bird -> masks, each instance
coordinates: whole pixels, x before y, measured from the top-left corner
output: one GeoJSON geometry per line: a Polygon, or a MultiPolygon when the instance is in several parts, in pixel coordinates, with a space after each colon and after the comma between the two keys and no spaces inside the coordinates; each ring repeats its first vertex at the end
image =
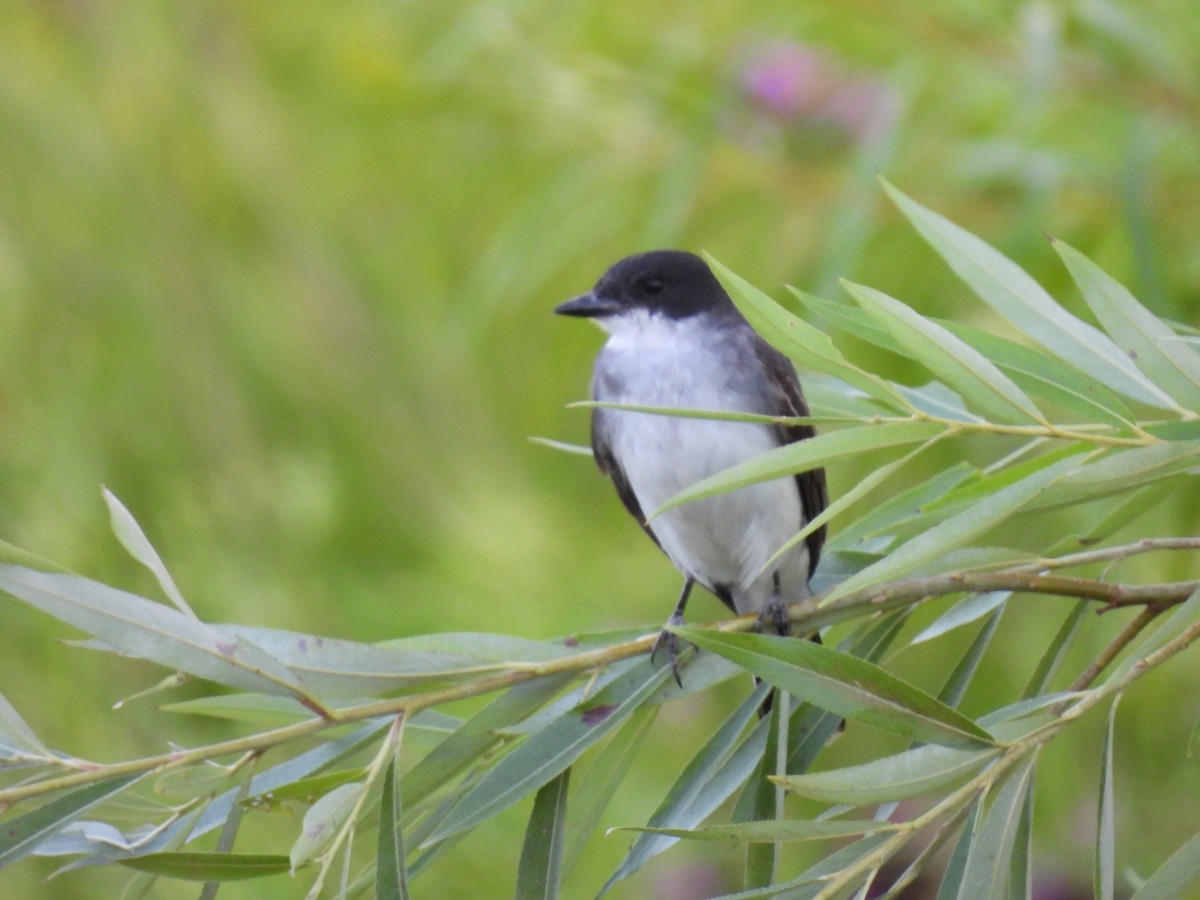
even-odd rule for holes
{"type": "MultiPolygon", "coordinates": [[[[695,584],[704,587],[736,614],[758,613],[760,631],[770,628],[782,636],[790,633],[787,606],[810,597],[809,580],[818,563],[827,532],[823,524],[772,562],[775,553],[828,505],[825,471],[819,468],[700,499],[646,518],[668,499],[701,480],[778,447],[815,436],[811,424],[768,424],[673,416],[593,406],[591,422],[591,447],[599,470],[611,480],[623,505],[685,578],[677,603],[652,650],[652,659],[665,648],[678,682],[677,639],[669,627],[683,624],[687,602],[695,584]]],[[[792,418],[811,415],[790,360],[764,340],[743,317],[707,263],[697,255],[681,250],[659,250],[627,256],[609,267],[591,290],[555,307],[556,314],[590,319],[609,335],[595,361],[591,390],[593,400],[616,404],[740,412],[792,418]]]]}

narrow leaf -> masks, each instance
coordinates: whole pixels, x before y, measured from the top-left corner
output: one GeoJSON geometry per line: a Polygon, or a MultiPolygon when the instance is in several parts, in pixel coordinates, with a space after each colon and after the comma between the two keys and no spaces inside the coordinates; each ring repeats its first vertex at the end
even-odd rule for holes
{"type": "Polygon", "coordinates": [[[828,595],[827,601],[859,589],[907,575],[951,550],[967,543],[1004,521],[1025,507],[1057,480],[1078,466],[1078,459],[1070,457],[1031,474],[1020,481],[998,491],[911,539],[884,558],[844,581],[828,595]]]}
{"type": "MultiPolygon", "coordinates": [[[[760,684],[734,711],[689,761],[672,785],[647,823],[649,827],[673,827],[692,828],[704,819],[742,783],[759,759],[766,744],[768,720],[761,720],[748,739],[741,739],[746,727],[754,718],[768,691],[768,686],[760,684]],[[745,775],[739,770],[746,765],[745,775]]],[[[643,834],[635,840],[629,852],[605,885],[602,894],[618,881],[636,872],[645,862],[675,843],[675,839],[659,835],[643,834]]]]}
{"type": "Polygon", "coordinates": [[[987,747],[994,745],[991,736],[971,720],[926,693],[869,662],[840,651],[808,641],[757,634],[720,633],[692,627],[681,627],[672,629],[700,647],[729,658],[776,687],[834,713],[917,739],[950,746],[987,747]]]}
{"type": "Polygon", "coordinates": [[[695,829],[657,828],[646,826],[624,826],[612,830],[642,832],[666,835],[682,839],[706,842],[728,842],[761,843],[814,841],[897,830],[896,824],[871,820],[764,820],[724,825],[710,825],[695,829]]]}
{"type": "Polygon", "coordinates": [[[1044,417],[1029,397],[982,354],[939,325],[921,316],[908,306],[880,291],[843,280],[843,287],[869,314],[888,329],[914,359],[920,362],[949,387],[967,399],[969,403],[994,421],[1023,424],[1031,421],[1045,423],[1044,417]]]}
{"type": "Polygon", "coordinates": [[[851,364],[841,353],[826,334],[786,311],[767,295],[709,256],[709,264],[747,320],[773,346],[803,366],[837,377],[895,410],[907,411],[908,405],[892,385],[875,375],[851,364]]]}
{"type": "Polygon", "coordinates": [[[628,771],[646,738],[650,734],[660,707],[648,704],[637,711],[625,726],[604,745],[591,761],[590,765],[580,773],[572,792],[567,816],[562,866],[564,877],[571,872],[597,827],[603,813],[628,771]]]}
{"type": "Polygon", "coordinates": [[[1196,834],[1180,847],[1134,894],[1132,900],[1175,900],[1189,895],[1189,890],[1200,877],[1200,834],[1196,834]]]}
{"type": "Polygon", "coordinates": [[[459,773],[501,740],[498,731],[527,717],[548,701],[570,681],[571,675],[565,674],[530,681],[509,690],[465,722],[407,772],[401,779],[401,792],[407,803],[414,806],[459,773]]]}
{"type": "Polygon", "coordinates": [[[50,757],[50,752],[39,739],[4,695],[0,693],[0,752],[6,746],[18,751],[27,751],[40,757],[50,757]]]}
{"type": "Polygon", "coordinates": [[[247,640],[231,637],[176,610],[78,576],[45,573],[14,566],[0,565],[0,589],[67,623],[81,629],[121,651],[220,683],[246,690],[307,696],[284,665],[247,640]]]}
{"type": "Polygon", "coordinates": [[[365,788],[365,784],[356,782],[339,786],[323,796],[309,808],[304,817],[300,833],[293,845],[289,854],[290,865],[293,870],[319,853],[333,838],[336,833],[348,819],[359,796],[365,788]]]}
{"type": "Polygon", "coordinates": [[[971,594],[960,600],[910,640],[910,644],[917,644],[934,639],[950,631],[975,621],[987,615],[1003,604],[1012,593],[1007,591],[998,591],[979,594],[971,594]]]}
{"type": "Polygon", "coordinates": [[[1030,758],[1009,775],[993,801],[972,842],[958,896],[963,900],[973,900],[983,897],[995,898],[1007,896],[1013,850],[1035,764],[1035,758],[1030,758]]]}
{"type": "Polygon", "coordinates": [[[1088,600],[1079,600],[1072,607],[1041,658],[1022,695],[1022,699],[1031,699],[1043,693],[1054,676],[1077,634],[1083,618],[1090,606],[1088,600]]]}
{"type": "Polygon", "coordinates": [[[288,857],[277,855],[178,851],[148,854],[120,859],[122,865],[140,871],[182,880],[203,882],[212,881],[222,882],[244,880],[285,873],[290,870],[288,857]]]}
{"type": "Polygon", "coordinates": [[[1171,398],[1144,376],[1106,335],[1067,312],[1025,271],[979,238],[916,202],[883,179],[883,186],[901,211],[950,266],[980,297],[1025,334],[1081,371],[1119,393],[1155,407],[1174,409],[1175,405],[1171,398]]]}
{"type": "Polygon", "coordinates": [[[497,763],[450,813],[426,843],[434,842],[474,826],[507,808],[552,779],[565,769],[588,748],[621,724],[670,678],[670,666],[652,668],[647,659],[622,679],[529,738],[497,763]]]}
{"type": "Polygon", "coordinates": [[[571,769],[567,768],[540,788],[536,794],[519,863],[516,896],[530,900],[541,898],[548,900],[559,897],[562,872],[561,868],[569,782],[571,769]]]}
{"type": "Polygon", "coordinates": [[[980,797],[971,805],[969,814],[963,824],[963,829],[947,864],[936,900],[955,900],[959,895],[966,864],[978,826],[983,801],[980,797]]]}
{"type": "Polygon", "coordinates": [[[699,499],[754,483],[807,471],[840,459],[878,449],[930,440],[945,431],[943,426],[931,423],[905,422],[885,423],[827,432],[805,440],[784,445],[696,483],[672,497],[656,510],[651,518],[665,511],[699,499]]]}
{"type": "Polygon", "coordinates": [[[111,491],[104,487],[101,492],[109,510],[111,526],[120,543],[133,558],[151,571],[159,583],[167,597],[183,613],[195,619],[194,613],[182,595],[162,560],[131,513],[111,491]]]}
{"type": "Polygon", "coordinates": [[[1115,823],[1113,777],[1113,741],[1117,709],[1122,695],[1118,694],[1110,707],[1102,752],[1102,761],[1098,803],[1096,845],[1094,864],[1094,896],[1100,900],[1113,900],[1115,889],[1115,823]]]}
{"type": "Polygon", "coordinates": [[[118,794],[142,776],[138,773],[110,778],[90,784],[54,798],[41,806],[21,815],[0,822],[0,868],[24,857],[34,850],[41,841],[53,835],[99,804],[118,794]]]}
{"type": "Polygon", "coordinates": [[[1186,344],[1178,340],[1170,327],[1144,307],[1128,290],[1080,252],[1061,241],[1055,240],[1051,243],[1067,266],[1096,317],[1109,334],[1143,372],[1176,400],[1194,410],[1200,407],[1200,357],[1186,344]]]}
{"type": "Polygon", "coordinates": [[[938,699],[949,706],[957,708],[978,667],[981,660],[999,624],[1004,608],[1000,607],[993,611],[961,658],[938,695],[938,699]]]}
{"type": "Polygon", "coordinates": [[[376,885],[376,900],[408,900],[407,870],[403,834],[401,823],[402,810],[396,770],[396,759],[394,755],[384,776],[380,810],[380,825],[377,846],[376,885]]]}

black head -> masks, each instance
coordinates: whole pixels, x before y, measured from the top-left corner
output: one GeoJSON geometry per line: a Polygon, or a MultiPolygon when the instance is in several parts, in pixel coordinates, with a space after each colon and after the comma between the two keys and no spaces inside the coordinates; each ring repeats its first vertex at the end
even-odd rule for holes
{"type": "Polygon", "coordinates": [[[704,312],[725,312],[734,310],[733,303],[704,260],[691,253],[675,250],[663,250],[632,255],[621,260],[609,268],[591,291],[557,306],[554,313],[583,317],[602,318],[641,310],[660,313],[670,318],[681,319],[704,312]]]}

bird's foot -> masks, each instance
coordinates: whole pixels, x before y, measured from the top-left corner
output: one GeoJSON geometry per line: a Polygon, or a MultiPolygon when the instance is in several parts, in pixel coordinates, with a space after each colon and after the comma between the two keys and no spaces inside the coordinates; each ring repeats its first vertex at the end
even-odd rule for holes
{"type": "Polygon", "coordinates": [[[683,615],[675,612],[668,620],[665,627],[660,631],[659,635],[652,648],[650,656],[651,664],[655,664],[659,651],[665,651],[672,674],[679,687],[683,687],[678,665],[679,649],[679,637],[668,628],[672,626],[680,626],[686,624],[683,615]]]}
{"type": "Polygon", "coordinates": [[[791,636],[791,625],[788,607],[778,593],[773,593],[759,613],[757,630],[761,633],[770,628],[780,636],[791,636]]]}

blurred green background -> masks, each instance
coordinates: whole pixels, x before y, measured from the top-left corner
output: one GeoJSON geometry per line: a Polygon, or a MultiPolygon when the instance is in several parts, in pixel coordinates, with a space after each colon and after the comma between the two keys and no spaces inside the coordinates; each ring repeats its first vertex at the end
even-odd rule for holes
{"type": "MultiPolygon", "coordinates": [[[[1059,235],[1100,262],[1159,314],[1196,325],[1200,294],[1200,18],[1193,0],[731,2],[264,3],[16,0],[0,5],[0,536],[93,577],[150,594],[154,585],[111,539],[97,486],[107,484],[138,517],[201,617],[373,640],[428,631],[496,631],[535,637],[661,621],[670,610],[679,577],[632,523],[590,461],[529,443],[531,434],[586,443],[587,413],[563,405],[584,396],[599,332],[549,315],[555,302],[587,288],[616,257],[663,245],[706,250],[779,298],[785,281],[836,298],[838,275],[880,287],[927,313],[999,327],[889,207],[873,179],[877,172],[1003,249],[1077,311],[1081,307],[1043,233],[1059,235]]],[[[110,706],[161,678],[161,670],[60,644],[69,629],[0,597],[0,688],[49,743],[81,756],[109,760],[218,739],[236,728],[157,713],[154,699],[110,706]]],[[[1198,711],[1194,661],[1179,660],[1134,691],[1118,719],[1118,861],[1146,874],[1196,828],[1197,773],[1184,751],[1198,711]]],[[[1088,883],[1102,716],[1048,751],[1038,782],[1037,878],[1088,883]]],[[[746,687],[738,683],[666,710],[605,824],[643,820],[697,743],[746,687]]],[[[418,881],[418,896],[492,897],[512,893],[524,805],[474,835],[418,881]]],[[[977,713],[1018,693],[1068,604],[1025,598],[1011,608],[966,708],[977,713]]],[[[737,853],[680,846],[617,891],[619,896],[695,898],[736,886],[737,853]]],[[[42,883],[57,861],[28,861],[0,874],[4,896],[118,897],[127,875],[101,869],[42,883]]],[[[896,671],[936,690],[969,634],[901,655],[896,671]]],[[[619,835],[593,841],[567,896],[590,896],[629,844],[619,835]]],[[[1196,533],[1195,498],[1175,497],[1125,535],[1196,533]]],[[[896,748],[878,733],[852,726],[827,759],[846,763],[896,748]]],[[[230,897],[300,896],[302,883],[280,879],[222,889],[230,897]]],[[[1071,674],[1120,622],[1090,617],[1071,674]]],[[[862,362],[914,383],[924,378],[847,341],[862,362]]],[[[1035,546],[1072,527],[1061,516],[1028,523],[1035,546]]],[[[280,853],[299,824],[285,818],[265,826],[280,853]]],[[[1141,573],[1162,580],[1190,574],[1157,557],[1141,573]]],[[[192,897],[197,888],[160,883],[151,896],[192,897]]],[[[721,614],[707,597],[692,604],[697,620],[721,614]]],[[[830,471],[834,494],[859,473],[830,471]]]]}

